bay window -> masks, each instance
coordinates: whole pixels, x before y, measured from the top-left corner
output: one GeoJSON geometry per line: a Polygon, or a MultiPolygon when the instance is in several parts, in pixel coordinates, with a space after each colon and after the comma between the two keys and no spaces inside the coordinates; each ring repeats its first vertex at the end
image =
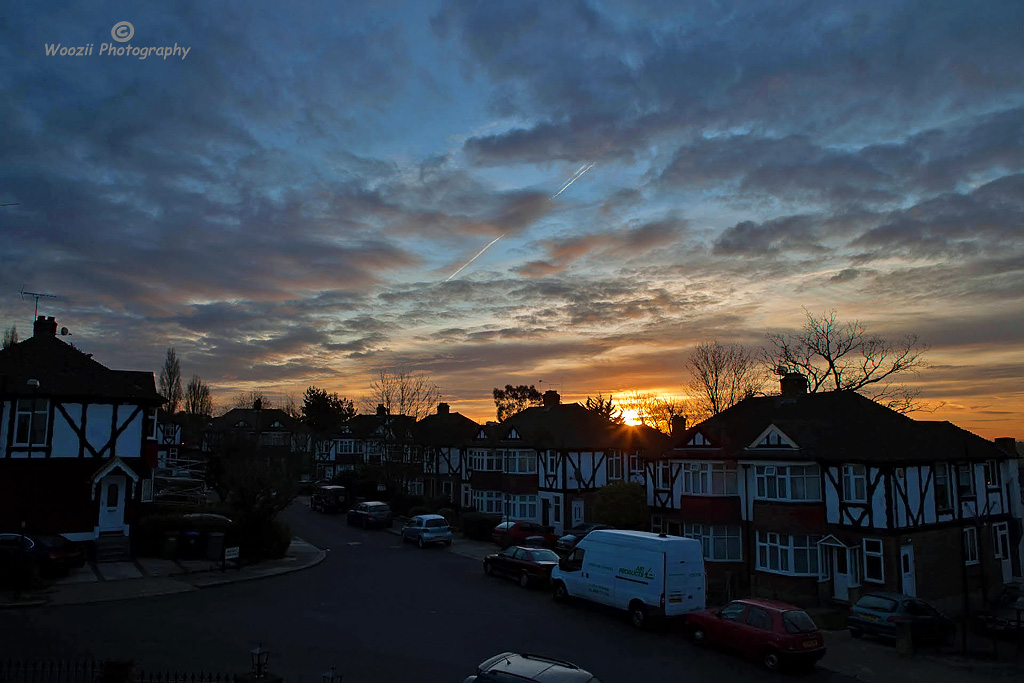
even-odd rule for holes
{"type": "Polygon", "coordinates": [[[759,500],[798,501],[821,501],[820,471],[818,465],[758,465],[755,469],[756,493],[755,498],[759,500]]]}
{"type": "Polygon", "coordinates": [[[756,536],[757,553],[756,568],[763,571],[794,576],[819,576],[819,556],[817,544],[821,536],[803,535],[794,535],[757,531],[756,536]]]}

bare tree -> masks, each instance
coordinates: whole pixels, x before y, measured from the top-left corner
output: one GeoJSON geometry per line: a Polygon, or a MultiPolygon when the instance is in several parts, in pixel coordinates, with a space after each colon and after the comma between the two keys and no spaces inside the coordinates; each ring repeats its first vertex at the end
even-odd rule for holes
{"type": "Polygon", "coordinates": [[[18,343],[19,343],[19,337],[16,326],[17,325],[13,324],[10,327],[4,330],[2,338],[0,342],[0,350],[8,348],[18,343]]]}
{"type": "Polygon", "coordinates": [[[389,415],[405,415],[417,420],[431,413],[441,398],[440,388],[425,376],[399,370],[380,368],[376,378],[371,385],[370,394],[362,399],[364,411],[373,413],[377,406],[383,406],[389,415]]]}
{"type": "Polygon", "coordinates": [[[689,390],[694,399],[694,411],[702,418],[713,416],[734,405],[743,399],[756,394],[764,384],[765,377],[757,358],[738,344],[721,344],[717,341],[699,343],[686,363],[691,375],[689,390]]]}
{"type": "Polygon", "coordinates": [[[261,408],[266,409],[274,407],[272,401],[265,396],[262,388],[249,391],[244,391],[239,393],[233,398],[231,407],[235,408],[250,409],[254,407],[256,400],[260,401],[261,408]]]}
{"type": "Polygon", "coordinates": [[[166,352],[166,356],[159,377],[159,386],[160,392],[167,400],[165,405],[168,413],[172,415],[176,413],[178,406],[182,399],[182,388],[180,363],[173,347],[169,347],[166,352]]]}
{"type": "Polygon", "coordinates": [[[213,407],[211,394],[209,386],[195,373],[186,385],[184,392],[184,400],[183,411],[189,415],[198,416],[210,416],[213,412],[213,407]]]}
{"type": "Polygon", "coordinates": [[[286,414],[295,419],[302,419],[302,410],[295,397],[291,392],[285,395],[281,408],[286,414]]]}
{"type": "Polygon", "coordinates": [[[808,390],[812,392],[856,391],[902,413],[926,409],[917,399],[919,391],[897,382],[905,375],[918,373],[919,369],[926,366],[923,356],[929,347],[919,342],[917,335],[908,335],[896,340],[868,333],[861,321],[841,322],[834,309],[818,317],[805,310],[807,320],[800,332],[781,334],[772,332],[767,335],[770,345],[763,349],[762,361],[767,369],[772,372],[793,371],[803,374],[808,379],[808,390]]]}
{"type": "Polygon", "coordinates": [[[643,425],[652,427],[667,434],[671,433],[673,417],[688,416],[692,413],[691,407],[686,400],[673,397],[660,396],[654,392],[646,392],[634,391],[621,403],[627,410],[636,411],[637,417],[643,425]]]}

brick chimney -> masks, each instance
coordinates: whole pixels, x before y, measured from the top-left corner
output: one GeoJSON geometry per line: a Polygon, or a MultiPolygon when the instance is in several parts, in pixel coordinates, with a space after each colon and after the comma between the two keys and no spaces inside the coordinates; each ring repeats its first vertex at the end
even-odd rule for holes
{"type": "Polygon", "coordinates": [[[808,393],[808,383],[806,377],[800,373],[792,372],[788,372],[780,379],[781,393],[782,397],[787,398],[793,398],[808,393]]]}
{"type": "Polygon", "coordinates": [[[556,390],[548,390],[544,392],[542,399],[544,407],[548,407],[555,406],[560,404],[560,396],[556,390]]]}
{"type": "Polygon", "coordinates": [[[995,445],[1013,457],[1019,457],[1017,449],[1017,443],[1015,437],[1000,437],[994,439],[995,445]]]}
{"type": "Polygon", "coordinates": [[[450,413],[450,409],[449,404],[443,402],[438,404],[437,409],[437,415],[447,415],[450,413]]]}
{"type": "Polygon", "coordinates": [[[671,436],[676,437],[681,436],[687,427],[687,419],[685,415],[674,415],[671,417],[670,432],[671,436]]]}
{"type": "Polygon", "coordinates": [[[53,317],[38,316],[34,323],[33,330],[33,336],[35,337],[56,336],[57,330],[57,324],[55,318],[53,317]]]}

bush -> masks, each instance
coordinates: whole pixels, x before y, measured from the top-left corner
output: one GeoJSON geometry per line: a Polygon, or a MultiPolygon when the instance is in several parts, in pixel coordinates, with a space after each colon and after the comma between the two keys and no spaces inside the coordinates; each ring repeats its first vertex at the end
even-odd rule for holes
{"type": "Polygon", "coordinates": [[[423,515],[432,513],[432,508],[425,506],[421,505],[409,508],[408,512],[408,516],[413,517],[411,516],[423,515]]]}
{"type": "Polygon", "coordinates": [[[493,529],[502,521],[501,515],[475,512],[471,512],[463,515],[461,520],[463,536],[474,540],[490,541],[493,529]]]}
{"type": "Polygon", "coordinates": [[[292,539],[290,528],[287,524],[278,520],[268,522],[254,522],[244,525],[239,531],[238,544],[240,548],[240,552],[247,560],[256,561],[267,559],[278,559],[284,557],[292,539]]]}
{"type": "Polygon", "coordinates": [[[190,531],[199,532],[202,540],[201,545],[205,546],[205,540],[211,532],[225,532],[225,543],[230,546],[236,537],[235,525],[217,519],[186,519],[181,512],[150,514],[140,519],[133,527],[131,537],[132,550],[135,555],[144,557],[160,556],[163,552],[165,540],[169,535],[178,538],[183,532],[190,531]]]}
{"type": "Polygon", "coordinates": [[[448,521],[450,525],[454,523],[456,519],[456,515],[454,510],[450,508],[440,508],[436,513],[442,516],[448,521]]]}

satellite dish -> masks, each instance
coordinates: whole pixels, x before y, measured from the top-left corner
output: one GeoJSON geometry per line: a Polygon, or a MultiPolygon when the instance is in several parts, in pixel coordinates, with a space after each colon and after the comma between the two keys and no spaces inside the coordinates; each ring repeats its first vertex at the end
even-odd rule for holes
{"type": "Polygon", "coordinates": [[[67,336],[71,334],[69,330],[66,326],[60,328],[60,334],[63,336],[67,336]]]}

